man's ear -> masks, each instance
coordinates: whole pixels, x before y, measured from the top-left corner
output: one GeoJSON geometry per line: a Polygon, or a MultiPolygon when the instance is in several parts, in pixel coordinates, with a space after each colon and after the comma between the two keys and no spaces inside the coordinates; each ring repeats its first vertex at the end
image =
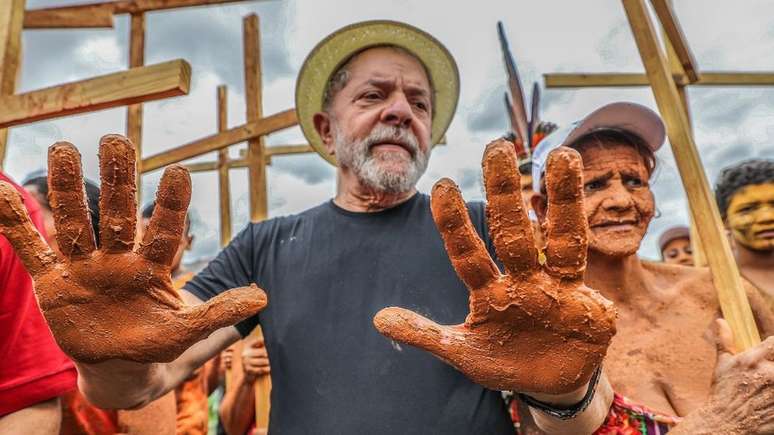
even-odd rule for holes
{"type": "Polygon", "coordinates": [[[313,117],[313,121],[315,129],[322,140],[327,150],[331,155],[335,155],[335,148],[330,115],[325,112],[316,112],[313,117]]]}
{"type": "Polygon", "coordinates": [[[533,194],[530,201],[532,207],[536,214],[540,223],[541,223],[545,220],[547,207],[546,197],[541,194],[533,194]]]}

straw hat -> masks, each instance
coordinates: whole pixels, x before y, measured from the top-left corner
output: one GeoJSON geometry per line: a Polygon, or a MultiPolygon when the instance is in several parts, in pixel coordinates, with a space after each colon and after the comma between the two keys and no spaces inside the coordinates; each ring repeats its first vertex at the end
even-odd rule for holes
{"type": "Polygon", "coordinates": [[[451,121],[455,112],[459,94],[459,75],[456,63],[446,48],[436,39],[422,30],[404,23],[383,20],[362,22],[343,27],[322,40],[310,53],[304,62],[299,74],[296,86],[296,110],[302,131],[312,147],[326,160],[332,164],[336,164],[335,157],[328,153],[322,140],[314,128],[313,115],[322,110],[324,94],[329,80],[338,69],[354,55],[368,48],[378,46],[396,46],[402,48],[416,56],[430,74],[429,80],[435,91],[435,106],[432,121],[431,141],[434,145],[441,140],[451,121]]]}

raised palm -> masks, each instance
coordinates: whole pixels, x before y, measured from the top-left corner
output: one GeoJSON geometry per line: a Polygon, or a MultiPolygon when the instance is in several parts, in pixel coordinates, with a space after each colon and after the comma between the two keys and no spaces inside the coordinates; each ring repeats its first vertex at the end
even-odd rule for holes
{"type": "Polygon", "coordinates": [[[615,311],[611,303],[594,290],[584,286],[588,230],[583,208],[581,162],[578,153],[568,148],[561,148],[550,154],[546,174],[548,201],[546,232],[545,264],[541,264],[528,217],[521,197],[519,176],[512,144],[501,139],[489,145],[484,153],[483,166],[487,200],[487,220],[497,255],[505,267],[505,274],[501,273],[475,231],[458,188],[451,180],[442,179],[433,187],[431,207],[433,216],[455,271],[470,291],[470,313],[463,324],[451,326],[439,325],[409,310],[393,307],[383,309],[374,317],[374,324],[381,333],[395,340],[423,348],[455,367],[474,381],[491,389],[554,394],[568,393],[584,385],[602,361],[615,330],[615,311]]]}
{"type": "Polygon", "coordinates": [[[191,183],[187,170],[177,165],[165,169],[159,188],[155,210],[141,243],[135,244],[136,213],[135,196],[135,149],[125,137],[110,134],[100,140],[101,194],[99,236],[102,245],[97,249],[85,200],[80,155],[73,145],[60,141],[49,148],[49,197],[54,217],[61,258],[50,249],[32,225],[16,191],[8,184],[0,183],[0,231],[8,238],[33,278],[39,304],[60,347],[75,360],[88,363],[119,359],[141,362],[169,362],[189,347],[219,328],[233,324],[260,311],[266,304],[266,293],[254,286],[233,289],[201,305],[187,307],[172,286],[170,274],[172,260],[181,238],[191,193],[191,183]]]}

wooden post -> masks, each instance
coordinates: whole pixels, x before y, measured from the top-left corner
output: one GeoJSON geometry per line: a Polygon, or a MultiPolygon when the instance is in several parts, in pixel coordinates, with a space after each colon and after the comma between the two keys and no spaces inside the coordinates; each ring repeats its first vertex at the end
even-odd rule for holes
{"type": "MultiPolygon", "coordinates": [[[[225,148],[218,151],[218,159],[217,163],[219,190],[220,216],[220,239],[221,247],[225,247],[231,239],[231,215],[230,192],[230,184],[228,159],[228,149],[225,148]]],[[[217,104],[218,110],[217,123],[219,132],[223,132],[227,130],[227,88],[224,84],[217,88],[217,104]]]]}
{"type": "MultiPolygon", "coordinates": [[[[4,95],[11,95],[15,94],[16,81],[21,61],[21,36],[24,18],[25,0],[2,0],[0,4],[0,97],[4,95]]],[[[3,166],[9,133],[7,128],[0,128],[0,170],[3,166]]]]}
{"type": "MultiPolygon", "coordinates": [[[[129,105],[127,108],[127,127],[126,125],[127,136],[135,146],[136,156],[136,199],[140,205],[142,199],[142,194],[141,190],[142,184],[141,178],[142,148],[142,124],[143,108],[141,103],[129,105]]],[[[130,68],[144,66],[145,38],[145,17],[144,13],[140,12],[131,14],[130,25],[130,47],[129,64],[130,68]]]]}
{"type": "MultiPolygon", "coordinates": [[[[252,14],[243,19],[245,93],[247,117],[247,122],[256,121],[262,117],[262,76],[259,27],[258,15],[252,14]]],[[[266,172],[264,152],[264,139],[263,136],[248,140],[248,157],[250,218],[253,223],[266,219],[268,206],[266,183],[266,172]]]]}
{"type": "Polygon", "coordinates": [[[659,109],[664,119],[670,141],[702,243],[706,248],[707,257],[723,314],[733,331],[738,348],[742,350],[752,347],[761,341],[728,241],[725,237],[722,223],[696,148],[685,113],[681,108],[682,104],[671,71],[660,46],[643,0],[622,0],[636,42],[659,109]]]}

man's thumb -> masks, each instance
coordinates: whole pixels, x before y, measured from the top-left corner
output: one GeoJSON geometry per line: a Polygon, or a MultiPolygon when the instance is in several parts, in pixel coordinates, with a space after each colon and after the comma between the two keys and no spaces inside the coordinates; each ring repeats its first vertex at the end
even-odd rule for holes
{"type": "Polygon", "coordinates": [[[189,308],[182,312],[181,316],[189,323],[187,327],[194,331],[206,332],[207,335],[222,327],[231,326],[261,311],[267,304],[267,297],[265,292],[254,284],[247,287],[234,288],[220,294],[204,303],[189,308]]]}
{"type": "Polygon", "coordinates": [[[412,311],[396,307],[389,307],[381,310],[373,317],[373,323],[376,329],[383,335],[396,341],[424,349],[443,359],[446,357],[448,348],[452,343],[448,336],[450,327],[440,325],[412,311]]]}

